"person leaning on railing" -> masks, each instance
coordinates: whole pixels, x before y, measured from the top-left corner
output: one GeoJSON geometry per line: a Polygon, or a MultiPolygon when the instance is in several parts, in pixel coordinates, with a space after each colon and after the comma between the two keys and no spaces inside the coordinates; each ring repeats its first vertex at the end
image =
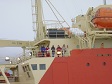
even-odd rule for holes
{"type": "Polygon", "coordinates": [[[46,49],[46,57],[50,57],[49,46],[47,46],[46,49]]]}
{"type": "Polygon", "coordinates": [[[55,53],[55,48],[53,44],[51,48],[52,52],[52,57],[54,57],[55,53]]]}
{"type": "Polygon", "coordinates": [[[58,57],[60,57],[58,56],[62,54],[62,49],[58,44],[57,50],[56,48],[57,52],[58,57]]]}
{"type": "Polygon", "coordinates": [[[66,50],[65,44],[63,44],[62,49],[62,56],[66,55],[65,54],[66,50]]]}
{"type": "Polygon", "coordinates": [[[46,47],[45,49],[44,45],[41,46],[42,57],[46,56],[45,55],[46,47]]]}

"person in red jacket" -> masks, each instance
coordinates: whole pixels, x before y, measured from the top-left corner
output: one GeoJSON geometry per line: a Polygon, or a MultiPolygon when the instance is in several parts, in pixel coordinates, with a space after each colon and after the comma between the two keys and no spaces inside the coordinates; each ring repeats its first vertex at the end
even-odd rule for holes
{"type": "Polygon", "coordinates": [[[49,46],[46,47],[46,52],[49,51],[49,46]]]}
{"type": "Polygon", "coordinates": [[[47,46],[46,49],[46,57],[50,57],[49,46],[47,46]]]}
{"type": "Polygon", "coordinates": [[[46,53],[46,57],[50,57],[50,52],[48,50],[46,53]]]}

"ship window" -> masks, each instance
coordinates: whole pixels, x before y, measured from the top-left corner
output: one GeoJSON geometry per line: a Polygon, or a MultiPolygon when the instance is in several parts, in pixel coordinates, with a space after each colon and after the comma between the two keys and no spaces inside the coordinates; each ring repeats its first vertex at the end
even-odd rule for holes
{"type": "Polygon", "coordinates": [[[106,64],[106,62],[103,62],[104,67],[106,64]]]}
{"type": "Polygon", "coordinates": [[[37,70],[37,64],[31,64],[32,70],[37,70]]]}
{"type": "Polygon", "coordinates": [[[46,65],[45,64],[41,64],[39,65],[40,69],[41,70],[46,70],[46,65]]]}
{"type": "Polygon", "coordinates": [[[90,66],[90,63],[87,63],[86,66],[90,66]]]}

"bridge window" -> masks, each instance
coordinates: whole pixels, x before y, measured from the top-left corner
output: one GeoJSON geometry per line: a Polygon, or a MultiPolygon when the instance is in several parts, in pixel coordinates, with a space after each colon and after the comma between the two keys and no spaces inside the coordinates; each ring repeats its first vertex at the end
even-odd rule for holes
{"type": "Polygon", "coordinates": [[[37,70],[37,64],[31,64],[32,70],[37,70]]]}
{"type": "Polygon", "coordinates": [[[48,32],[47,36],[50,38],[65,38],[66,36],[65,31],[63,30],[53,29],[49,29],[47,30],[48,32]]]}
{"type": "Polygon", "coordinates": [[[45,64],[41,64],[39,65],[40,69],[41,70],[46,70],[46,65],[45,64]]]}

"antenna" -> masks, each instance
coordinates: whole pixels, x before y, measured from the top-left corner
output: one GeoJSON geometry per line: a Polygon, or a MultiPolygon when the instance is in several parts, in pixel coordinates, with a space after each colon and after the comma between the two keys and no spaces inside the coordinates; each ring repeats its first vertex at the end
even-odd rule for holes
{"type": "Polygon", "coordinates": [[[106,0],[102,0],[104,1],[104,5],[106,5],[106,0]]]}

